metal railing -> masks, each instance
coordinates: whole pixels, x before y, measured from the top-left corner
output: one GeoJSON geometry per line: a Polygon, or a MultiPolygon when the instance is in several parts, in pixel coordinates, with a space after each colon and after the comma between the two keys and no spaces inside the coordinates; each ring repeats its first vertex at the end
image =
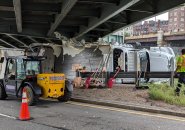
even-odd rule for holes
{"type": "MultiPolygon", "coordinates": [[[[135,71],[133,72],[119,72],[116,76],[115,78],[135,78],[135,83],[136,87],[140,87],[141,78],[169,78],[170,80],[170,86],[174,86],[174,78],[178,76],[175,76],[173,71],[171,72],[140,72],[135,71]]],[[[109,78],[113,77],[116,73],[117,72],[97,72],[96,75],[100,76],[95,78],[103,78],[101,77],[105,78],[105,82],[108,81],[109,78]]],[[[77,76],[80,77],[84,78],[91,77],[93,73],[94,72],[77,72],[77,76]]]]}

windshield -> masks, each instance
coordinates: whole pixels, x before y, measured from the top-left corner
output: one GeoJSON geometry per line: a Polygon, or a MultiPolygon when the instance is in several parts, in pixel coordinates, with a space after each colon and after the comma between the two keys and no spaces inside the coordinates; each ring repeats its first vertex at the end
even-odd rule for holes
{"type": "Polygon", "coordinates": [[[40,73],[40,61],[29,61],[27,60],[23,61],[22,59],[18,59],[17,62],[17,79],[25,79],[26,77],[26,75],[36,75],[40,73]]]}
{"type": "Polygon", "coordinates": [[[40,73],[40,62],[38,61],[26,61],[26,75],[35,75],[40,73]]]}

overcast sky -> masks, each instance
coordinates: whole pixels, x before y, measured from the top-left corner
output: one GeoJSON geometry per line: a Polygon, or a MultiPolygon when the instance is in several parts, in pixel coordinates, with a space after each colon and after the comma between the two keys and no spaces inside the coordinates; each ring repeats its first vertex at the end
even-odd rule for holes
{"type": "MultiPolygon", "coordinates": [[[[168,20],[168,12],[157,16],[156,15],[156,20],[168,20]]],[[[145,20],[146,21],[155,20],[155,17],[145,20]]]]}

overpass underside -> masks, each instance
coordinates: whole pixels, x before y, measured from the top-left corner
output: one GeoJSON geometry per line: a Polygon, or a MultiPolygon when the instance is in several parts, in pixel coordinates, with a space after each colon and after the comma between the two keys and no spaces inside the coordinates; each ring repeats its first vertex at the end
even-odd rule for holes
{"type": "Polygon", "coordinates": [[[51,42],[62,44],[61,41],[56,39],[54,35],[56,31],[69,38],[75,38],[79,40],[84,39],[87,41],[94,42],[99,38],[109,34],[121,28],[129,25],[146,18],[165,11],[185,3],[185,0],[121,0],[0,0],[0,45],[10,47],[16,47],[20,48],[25,47],[32,43],[38,42],[42,43],[51,42]]]}

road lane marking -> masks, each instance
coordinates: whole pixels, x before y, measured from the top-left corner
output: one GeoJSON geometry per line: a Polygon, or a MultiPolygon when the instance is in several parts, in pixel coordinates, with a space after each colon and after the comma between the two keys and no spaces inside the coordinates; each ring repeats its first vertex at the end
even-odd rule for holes
{"type": "Polygon", "coordinates": [[[69,104],[81,106],[95,108],[106,110],[121,112],[132,114],[146,116],[160,118],[171,120],[185,122],[185,118],[181,117],[174,116],[161,114],[154,113],[144,112],[139,111],[129,110],[118,108],[109,107],[105,106],[91,104],[83,103],[79,103],[71,101],[66,103],[69,104]]]}
{"type": "Polygon", "coordinates": [[[0,116],[13,119],[18,119],[15,117],[11,116],[0,113],[0,116]]]}

